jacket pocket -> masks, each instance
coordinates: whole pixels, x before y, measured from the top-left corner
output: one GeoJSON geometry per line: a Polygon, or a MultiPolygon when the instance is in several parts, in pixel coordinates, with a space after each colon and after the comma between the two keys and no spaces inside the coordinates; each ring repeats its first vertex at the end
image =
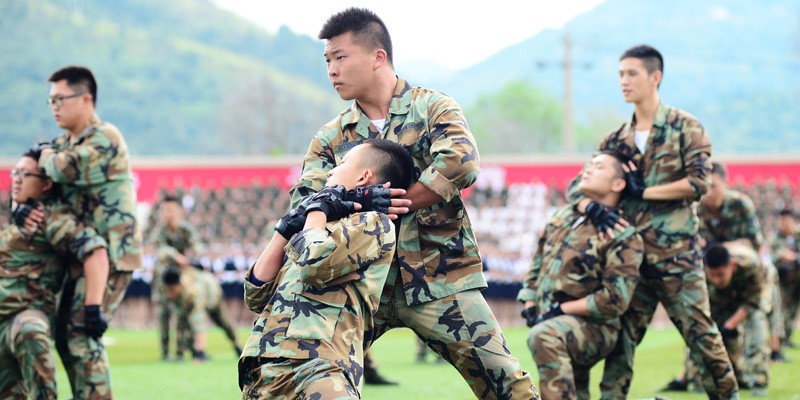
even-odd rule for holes
{"type": "Polygon", "coordinates": [[[347,296],[344,291],[334,291],[320,294],[305,292],[295,294],[294,305],[294,313],[286,333],[287,338],[302,339],[316,339],[328,341],[332,340],[335,329],[346,301],[347,296]]]}

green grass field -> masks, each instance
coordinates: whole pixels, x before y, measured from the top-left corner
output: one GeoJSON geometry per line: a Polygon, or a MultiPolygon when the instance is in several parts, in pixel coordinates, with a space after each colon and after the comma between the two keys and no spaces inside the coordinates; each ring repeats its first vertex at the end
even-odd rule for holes
{"type": "MultiPolygon", "coordinates": [[[[160,362],[157,331],[112,330],[107,333],[109,355],[112,365],[112,376],[115,397],[121,399],[228,399],[241,398],[237,383],[236,358],[232,349],[219,330],[209,331],[209,353],[211,360],[201,366],[187,362],[160,362]]],[[[392,330],[374,346],[374,353],[381,366],[380,372],[393,380],[400,382],[399,386],[383,387],[365,386],[363,393],[365,399],[398,400],[421,399],[428,400],[473,399],[472,394],[457,372],[447,364],[438,363],[416,364],[415,359],[416,338],[409,329],[392,330]]],[[[655,391],[680,372],[683,358],[683,344],[676,330],[650,330],[637,352],[635,374],[630,399],[641,399],[654,396],[655,391]]],[[[800,400],[800,348],[785,351],[794,362],[773,365],[769,399],[789,399],[800,400]]],[[[538,384],[535,365],[526,346],[527,328],[511,328],[505,330],[510,349],[520,360],[524,369],[530,372],[538,384]]],[[[62,398],[71,398],[65,374],[59,369],[59,393],[62,398]]],[[[702,394],[666,393],[671,399],[705,399],[702,394]]],[[[597,387],[602,369],[599,365],[592,370],[592,386],[597,387]]],[[[595,387],[591,396],[596,399],[600,394],[595,387]]],[[[241,330],[240,335],[244,340],[249,331],[241,330]]],[[[741,398],[750,398],[748,392],[744,391],[741,398]]]]}

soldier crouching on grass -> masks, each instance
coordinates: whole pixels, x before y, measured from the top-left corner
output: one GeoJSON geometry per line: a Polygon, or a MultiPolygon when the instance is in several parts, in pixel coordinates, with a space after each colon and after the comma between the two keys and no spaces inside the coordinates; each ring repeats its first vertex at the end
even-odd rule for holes
{"type": "MultiPolygon", "coordinates": [[[[589,219],[569,204],[555,213],[548,223],[524,287],[517,297],[527,306],[523,312],[527,325],[532,327],[528,340],[540,377],[539,389],[543,399],[589,399],[589,373],[592,366],[608,355],[615,346],[620,329],[620,317],[627,309],[639,277],[639,267],[643,259],[644,247],[642,239],[633,227],[629,226],[613,238],[603,234],[589,219]]],[[[608,212],[619,212],[616,208],[626,184],[621,162],[609,152],[596,155],[582,173],[578,189],[592,201],[590,209],[603,208],[608,212]]]]}
{"type": "Polygon", "coordinates": [[[85,311],[81,334],[99,340],[108,325],[98,305],[102,303],[105,284],[109,270],[106,241],[93,229],[81,224],[67,206],[57,201],[57,186],[39,170],[37,161],[39,154],[35,151],[28,151],[17,163],[12,171],[12,198],[14,206],[10,223],[0,230],[0,399],[18,398],[57,399],[55,363],[50,343],[53,320],[56,310],[56,295],[60,288],[66,271],[65,260],[72,258],[82,264],[86,282],[85,311]],[[33,227],[25,225],[26,216],[36,208],[42,213],[42,220],[33,227]]]}
{"type": "Polygon", "coordinates": [[[359,399],[363,382],[364,332],[372,328],[373,320],[396,248],[395,226],[387,215],[390,189],[378,183],[391,183],[394,188],[408,188],[413,178],[413,160],[401,145],[382,139],[370,139],[350,150],[338,165],[328,173],[327,187],[310,197],[281,219],[269,244],[245,277],[245,303],[259,316],[239,361],[239,382],[245,399],[280,398],[359,399]],[[382,204],[357,204],[347,200],[361,190],[361,198],[382,200],[382,204]]]}

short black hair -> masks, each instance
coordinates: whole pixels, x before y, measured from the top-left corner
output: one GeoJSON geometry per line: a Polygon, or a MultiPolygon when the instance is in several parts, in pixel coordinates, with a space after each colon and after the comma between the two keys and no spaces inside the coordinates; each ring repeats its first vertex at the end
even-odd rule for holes
{"type": "Polygon", "coordinates": [[[176,285],[180,284],[181,275],[180,271],[176,268],[167,268],[164,273],[162,277],[162,283],[168,286],[176,285]]]}
{"type": "Polygon", "coordinates": [[[177,196],[173,195],[166,195],[162,198],[161,202],[164,203],[170,203],[168,202],[176,203],[180,205],[183,203],[181,201],[177,196]]]}
{"type": "Polygon", "coordinates": [[[594,157],[601,155],[606,155],[610,156],[616,160],[616,163],[614,164],[615,178],[625,178],[625,173],[622,167],[622,165],[627,163],[627,158],[621,154],[615,151],[611,150],[602,150],[595,153],[594,157]]]}
{"type": "Polygon", "coordinates": [[[413,159],[409,152],[401,145],[395,142],[385,139],[366,139],[363,143],[369,145],[369,153],[366,162],[373,168],[376,175],[376,179],[381,183],[390,182],[393,188],[397,188],[408,189],[415,179],[413,159]]]}
{"type": "Polygon", "coordinates": [[[727,170],[727,169],[724,164],[717,162],[712,162],[712,174],[718,174],[723,180],[727,180],[728,175],[727,170]]]}
{"type": "Polygon", "coordinates": [[[710,269],[716,269],[728,266],[730,263],[730,255],[727,249],[721,243],[711,243],[707,245],[704,255],[704,261],[706,266],[710,269]]]}
{"type": "Polygon", "coordinates": [[[371,51],[381,47],[386,53],[389,64],[393,65],[393,51],[391,37],[385,24],[373,11],[363,8],[351,7],[332,15],[325,23],[319,33],[318,38],[322,40],[327,40],[339,35],[349,32],[353,33],[353,41],[363,47],[371,51]]]}
{"type": "Polygon", "coordinates": [[[779,216],[790,216],[794,218],[795,216],[793,209],[789,208],[785,208],[781,210],[780,209],[779,216]]]}
{"type": "Polygon", "coordinates": [[[646,44],[641,44],[627,49],[620,57],[620,61],[627,58],[636,58],[641,59],[650,75],[656,70],[664,72],[664,62],[661,53],[653,47],[646,44]]]}
{"type": "Polygon", "coordinates": [[[62,80],[66,80],[69,87],[73,89],[77,93],[82,91],[90,93],[92,97],[92,102],[96,107],[97,95],[97,84],[92,72],[86,67],[72,65],[74,66],[65,66],[56,71],[49,77],[48,81],[54,83],[62,80]]]}

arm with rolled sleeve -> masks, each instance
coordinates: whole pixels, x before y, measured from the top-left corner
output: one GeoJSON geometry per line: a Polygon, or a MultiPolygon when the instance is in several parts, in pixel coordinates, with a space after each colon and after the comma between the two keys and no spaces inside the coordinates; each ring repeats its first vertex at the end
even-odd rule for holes
{"type": "Polygon", "coordinates": [[[249,309],[257,314],[261,314],[264,310],[270,299],[276,290],[279,282],[281,274],[279,273],[277,277],[267,282],[262,283],[261,285],[252,282],[253,266],[251,266],[246,273],[244,279],[244,303],[249,309]]]}
{"type": "Polygon", "coordinates": [[[307,229],[294,236],[286,247],[286,253],[290,261],[300,269],[300,277],[303,282],[317,289],[326,288],[330,282],[368,266],[373,261],[382,257],[389,251],[394,251],[395,241],[394,226],[386,215],[372,212],[354,214],[337,222],[327,224],[325,228],[307,229]]]}
{"type": "Polygon", "coordinates": [[[477,146],[474,138],[468,127],[462,111],[456,102],[448,97],[444,97],[438,101],[432,101],[432,109],[428,111],[432,116],[429,122],[429,132],[431,164],[421,172],[419,183],[423,185],[446,201],[450,201],[459,191],[472,185],[479,175],[479,156],[477,146]]]}
{"type": "Polygon", "coordinates": [[[619,317],[626,311],[631,301],[633,292],[639,279],[639,268],[644,256],[644,246],[641,237],[629,228],[626,234],[613,240],[609,247],[605,252],[605,264],[602,287],[598,290],[586,296],[590,316],[597,318],[610,319],[619,317]]]}

